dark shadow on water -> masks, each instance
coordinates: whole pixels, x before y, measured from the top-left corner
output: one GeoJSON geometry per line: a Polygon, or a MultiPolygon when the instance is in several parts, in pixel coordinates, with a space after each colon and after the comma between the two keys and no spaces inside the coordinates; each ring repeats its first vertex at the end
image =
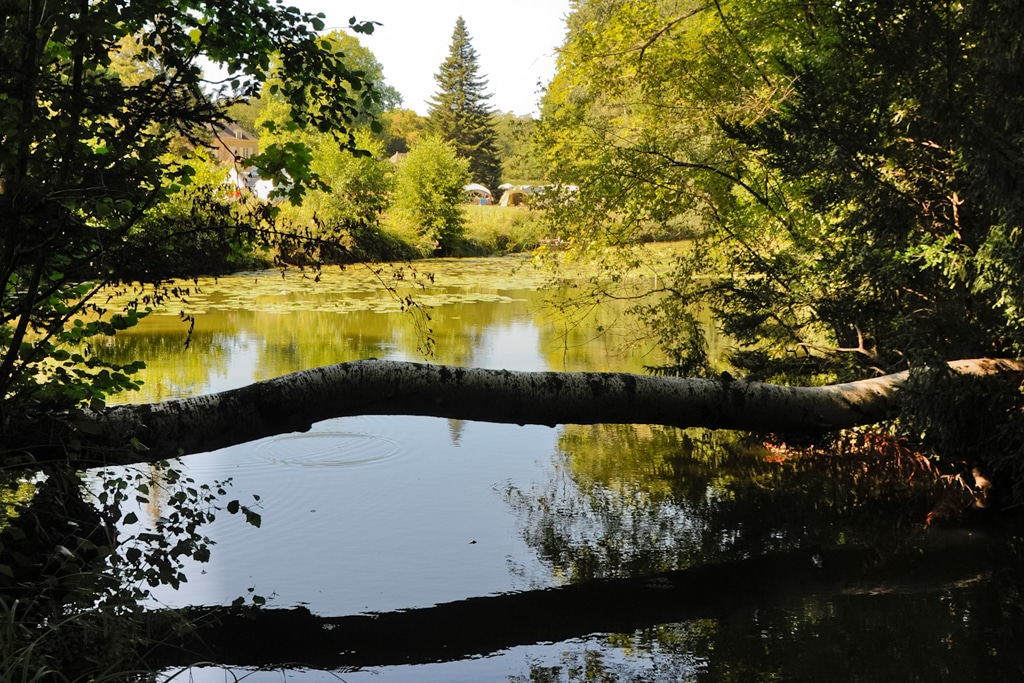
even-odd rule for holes
{"type": "Polygon", "coordinates": [[[246,667],[303,666],[329,670],[445,662],[488,655],[514,646],[563,641],[595,634],[621,634],[620,640],[646,641],[646,648],[705,658],[714,671],[741,673],[735,680],[755,680],[769,673],[795,673],[818,681],[838,654],[845,663],[857,652],[866,657],[863,680],[919,680],[912,672],[937,676],[960,672],[962,680],[974,680],[970,667],[983,664],[989,673],[1024,674],[1024,659],[1018,651],[1001,649],[1024,636],[1019,576],[993,572],[991,566],[1006,565],[1006,543],[977,533],[924,531],[899,555],[880,565],[872,552],[859,548],[823,549],[814,553],[782,553],[635,578],[594,580],[557,588],[469,599],[422,609],[341,617],[317,617],[304,608],[273,610],[202,608],[188,611],[196,633],[176,640],[168,639],[146,659],[162,666],[183,666],[199,660],[246,667]],[[952,660],[906,662],[891,669],[903,653],[944,644],[952,660]],[[898,601],[903,617],[888,611],[898,601]],[[997,590],[1013,592],[999,597],[997,590]]]}

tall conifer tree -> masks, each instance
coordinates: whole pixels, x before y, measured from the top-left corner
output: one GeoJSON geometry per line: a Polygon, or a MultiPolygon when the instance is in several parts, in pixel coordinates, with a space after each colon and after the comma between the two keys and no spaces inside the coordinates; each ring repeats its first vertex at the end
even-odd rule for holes
{"type": "Polygon", "coordinates": [[[479,74],[478,54],[473,47],[463,18],[459,17],[456,23],[448,56],[435,76],[440,89],[431,100],[429,108],[429,125],[431,130],[453,144],[459,156],[469,160],[472,180],[485,185],[493,191],[500,182],[501,167],[497,146],[497,135],[492,119],[493,111],[486,102],[491,96],[485,90],[488,81],[479,74]]]}

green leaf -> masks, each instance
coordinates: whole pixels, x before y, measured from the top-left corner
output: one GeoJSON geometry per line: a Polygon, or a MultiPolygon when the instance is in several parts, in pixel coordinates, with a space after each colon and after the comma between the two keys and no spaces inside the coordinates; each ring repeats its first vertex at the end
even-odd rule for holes
{"type": "Polygon", "coordinates": [[[248,508],[243,508],[243,512],[244,512],[247,523],[257,528],[260,528],[262,519],[260,514],[257,513],[248,508]]]}

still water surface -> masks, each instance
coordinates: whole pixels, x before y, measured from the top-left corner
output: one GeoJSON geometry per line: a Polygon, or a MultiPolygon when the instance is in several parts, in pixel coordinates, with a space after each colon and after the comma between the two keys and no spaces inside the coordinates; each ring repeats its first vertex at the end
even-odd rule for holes
{"type": "MultiPolygon", "coordinates": [[[[431,663],[378,665],[320,671],[298,666],[270,671],[196,666],[187,680],[405,681],[951,680],[1018,680],[1024,673],[1024,633],[1018,544],[995,533],[924,530],[919,523],[930,502],[911,486],[895,484],[878,462],[826,454],[813,461],[765,447],[749,435],[683,431],[646,426],[522,427],[427,418],[370,416],[329,420],[305,434],[289,434],[183,459],[189,474],[201,482],[232,478],[232,497],[260,496],[261,529],[224,514],[208,531],[216,543],[210,564],[190,566],[185,587],[157,592],[157,601],[170,606],[230,604],[237,596],[264,595],[272,607],[306,606],[314,615],[330,617],[426,608],[483,596],[519,595],[561,585],[598,586],[591,608],[625,611],[614,595],[638,576],[666,582],[666,603],[676,599],[668,573],[718,562],[740,569],[732,585],[702,576],[703,595],[678,609],[640,609],[618,633],[582,613],[536,612],[537,639],[509,638],[507,646],[431,663]],[[825,566],[820,583],[779,580],[777,591],[741,599],[730,596],[765,572],[744,563],[783,555],[811,568],[836,548],[857,550],[855,580],[842,578],[847,565],[825,566]],[[554,640],[540,626],[562,621],[573,637],[554,640]]],[[[439,363],[520,370],[619,370],[637,372],[659,360],[642,345],[626,350],[614,332],[623,310],[604,308],[583,319],[566,320],[547,307],[542,275],[518,258],[419,263],[416,275],[353,269],[315,282],[299,273],[252,273],[205,283],[187,298],[197,326],[188,350],[176,308],[152,315],[105,351],[111,358],[149,360],[143,401],[222,390],[308,367],[369,357],[416,360],[429,324],[439,363]],[[381,286],[382,278],[429,306],[430,323],[407,312],[381,286]]]]}

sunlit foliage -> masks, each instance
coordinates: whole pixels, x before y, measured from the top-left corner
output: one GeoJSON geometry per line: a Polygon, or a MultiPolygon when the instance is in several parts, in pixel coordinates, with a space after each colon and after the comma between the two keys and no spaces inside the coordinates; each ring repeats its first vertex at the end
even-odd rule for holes
{"type": "Polygon", "coordinates": [[[398,167],[395,182],[395,209],[405,220],[409,221],[429,251],[447,255],[463,239],[465,220],[462,210],[463,187],[469,180],[469,160],[458,156],[453,146],[437,135],[429,135],[420,138],[398,167]]]}
{"type": "Polygon", "coordinates": [[[682,2],[578,3],[545,106],[545,127],[552,170],[560,181],[580,184],[578,199],[559,213],[580,239],[627,243],[672,222],[688,225],[702,257],[676,273],[685,300],[709,300],[725,330],[751,347],[736,362],[754,367],[776,353],[849,351],[839,356],[866,367],[890,370],[914,359],[1016,353],[1016,266],[1006,258],[1018,230],[1020,194],[1005,184],[1021,175],[1019,108],[1019,47],[1005,29],[1020,19],[1011,5],[924,3],[902,11],[875,3],[840,3],[824,6],[745,0],[710,5],[682,2]],[[692,287],[701,275],[708,283],[692,287]]]}
{"type": "MultiPolygon", "coordinates": [[[[580,186],[572,201],[554,204],[554,218],[575,248],[594,252],[596,244],[631,244],[672,228],[693,239],[693,250],[662,276],[664,298],[636,310],[652,321],[674,362],[662,371],[689,375],[707,365],[699,322],[706,307],[718,328],[737,343],[731,364],[752,377],[811,383],[913,368],[957,357],[1018,356],[1024,343],[1020,317],[1024,264],[1019,260],[1024,168],[1022,47],[1014,28],[1024,24],[1021,5],[1013,2],[922,2],[910,6],[879,2],[839,2],[825,5],[753,0],[707,3],[655,0],[644,2],[576,2],[556,76],[545,98],[542,130],[554,180],[580,186]]],[[[991,452],[1019,450],[1019,437],[986,448],[991,452]]]]}

